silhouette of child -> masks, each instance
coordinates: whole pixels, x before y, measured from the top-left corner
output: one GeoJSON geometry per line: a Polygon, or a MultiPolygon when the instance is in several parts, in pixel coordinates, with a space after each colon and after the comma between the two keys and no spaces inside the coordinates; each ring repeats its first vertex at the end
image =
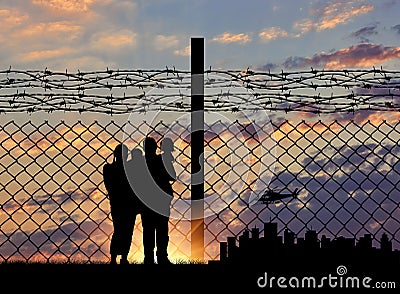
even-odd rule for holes
{"type": "MultiPolygon", "coordinates": [[[[165,176],[165,181],[166,179],[167,184],[170,184],[171,181],[175,181],[176,179],[176,174],[175,170],[173,166],[174,159],[172,153],[174,150],[174,144],[172,140],[172,139],[167,137],[162,140],[161,143],[160,147],[162,152],[162,159],[165,169],[167,173],[165,176]]],[[[171,185],[167,185],[172,187],[169,189],[169,191],[171,196],[173,195],[172,186],[171,185]]]]}

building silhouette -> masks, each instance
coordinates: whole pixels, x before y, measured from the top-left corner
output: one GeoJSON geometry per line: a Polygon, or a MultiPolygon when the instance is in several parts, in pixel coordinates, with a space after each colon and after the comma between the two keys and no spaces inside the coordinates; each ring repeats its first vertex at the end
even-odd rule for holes
{"type": "Polygon", "coordinates": [[[398,272],[400,269],[400,252],[397,250],[392,251],[392,243],[386,233],[382,233],[379,243],[379,248],[373,247],[373,236],[370,234],[365,234],[358,239],[341,236],[332,239],[323,234],[320,239],[316,230],[309,229],[305,232],[304,237],[299,237],[286,227],[283,232],[283,237],[278,235],[278,224],[271,221],[264,223],[263,235],[258,227],[252,228],[250,232],[247,228],[238,238],[231,236],[227,237],[227,242],[220,242],[220,259],[215,263],[258,265],[262,265],[268,268],[280,269],[291,268],[304,269],[317,267],[323,269],[335,269],[338,265],[343,264],[349,266],[354,270],[358,269],[361,271],[371,269],[388,270],[392,268],[398,272]]]}

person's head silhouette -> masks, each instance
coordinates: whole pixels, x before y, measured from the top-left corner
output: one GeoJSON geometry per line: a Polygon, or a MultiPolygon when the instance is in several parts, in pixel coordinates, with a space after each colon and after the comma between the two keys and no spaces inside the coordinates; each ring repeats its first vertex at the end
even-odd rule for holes
{"type": "Polygon", "coordinates": [[[131,158],[135,160],[136,159],[140,159],[143,155],[143,154],[142,150],[138,148],[135,148],[131,150],[131,158]]]}
{"type": "Polygon", "coordinates": [[[167,137],[163,139],[161,143],[160,148],[163,152],[170,153],[172,153],[174,149],[174,144],[171,138],[167,137]]]}
{"type": "Polygon", "coordinates": [[[115,148],[113,152],[114,156],[114,161],[118,162],[122,162],[127,160],[128,154],[128,148],[125,144],[119,143],[115,148]]]}
{"type": "Polygon", "coordinates": [[[155,139],[151,137],[146,137],[144,141],[144,145],[145,155],[151,155],[156,154],[157,147],[157,143],[155,139]]]}

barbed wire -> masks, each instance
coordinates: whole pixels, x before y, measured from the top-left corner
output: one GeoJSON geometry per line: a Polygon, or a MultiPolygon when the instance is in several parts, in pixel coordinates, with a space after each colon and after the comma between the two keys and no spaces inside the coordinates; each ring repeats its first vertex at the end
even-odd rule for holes
{"type": "MultiPolygon", "coordinates": [[[[259,110],[291,112],[309,112],[317,114],[341,112],[354,112],[362,110],[389,111],[400,111],[400,71],[392,71],[374,67],[369,70],[317,70],[312,68],[306,71],[279,72],[244,70],[215,70],[211,68],[204,71],[204,107],[206,111],[229,111],[234,112],[246,110],[254,111],[259,110]]],[[[78,71],[73,73],[47,70],[16,70],[11,68],[0,71],[0,113],[9,113],[22,112],[31,113],[40,111],[51,112],[56,111],[93,112],[109,114],[124,114],[134,112],[145,112],[153,110],[186,112],[191,110],[191,74],[189,70],[179,70],[168,66],[164,69],[145,70],[137,69],[128,70],[112,69],[82,72],[78,71]]]]}

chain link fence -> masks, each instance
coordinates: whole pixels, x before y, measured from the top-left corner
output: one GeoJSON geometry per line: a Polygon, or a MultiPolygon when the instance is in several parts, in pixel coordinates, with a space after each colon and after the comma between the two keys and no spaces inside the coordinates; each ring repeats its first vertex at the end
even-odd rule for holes
{"type": "MultiPolygon", "coordinates": [[[[286,227],[300,236],[309,228],[333,238],[340,236],[360,238],[364,233],[371,233],[376,244],[385,231],[396,249],[400,249],[400,164],[400,119],[388,120],[328,120],[315,122],[284,120],[263,125],[245,124],[234,121],[229,123],[208,125],[204,140],[205,204],[206,217],[204,224],[205,260],[219,259],[219,242],[226,240],[227,236],[238,236],[246,229],[258,227],[262,230],[264,221],[272,220],[278,223],[280,234],[286,227]],[[284,193],[299,189],[298,197],[267,205],[259,201],[249,201],[252,195],[260,195],[269,189],[284,193]],[[274,157],[274,161],[267,164],[261,160],[260,145],[267,140],[274,142],[267,154],[274,157]],[[232,144],[234,139],[227,130],[232,128],[239,129],[242,144],[232,144]]],[[[11,120],[0,126],[0,261],[56,261],[92,263],[109,261],[109,244],[112,231],[112,223],[107,195],[103,183],[102,168],[106,161],[111,161],[113,148],[122,140],[126,140],[128,147],[142,146],[142,140],[149,132],[159,142],[168,126],[161,121],[151,124],[145,121],[130,126],[132,131],[126,132],[126,126],[113,121],[71,122],[27,121],[23,123],[11,120]]],[[[179,123],[173,130],[175,138],[175,165],[179,179],[174,183],[175,197],[171,210],[169,254],[172,260],[190,260],[191,223],[186,216],[190,211],[190,205],[183,200],[190,200],[190,163],[189,124],[179,123]]],[[[129,258],[131,262],[142,262],[141,221],[138,215],[129,258]]]]}

